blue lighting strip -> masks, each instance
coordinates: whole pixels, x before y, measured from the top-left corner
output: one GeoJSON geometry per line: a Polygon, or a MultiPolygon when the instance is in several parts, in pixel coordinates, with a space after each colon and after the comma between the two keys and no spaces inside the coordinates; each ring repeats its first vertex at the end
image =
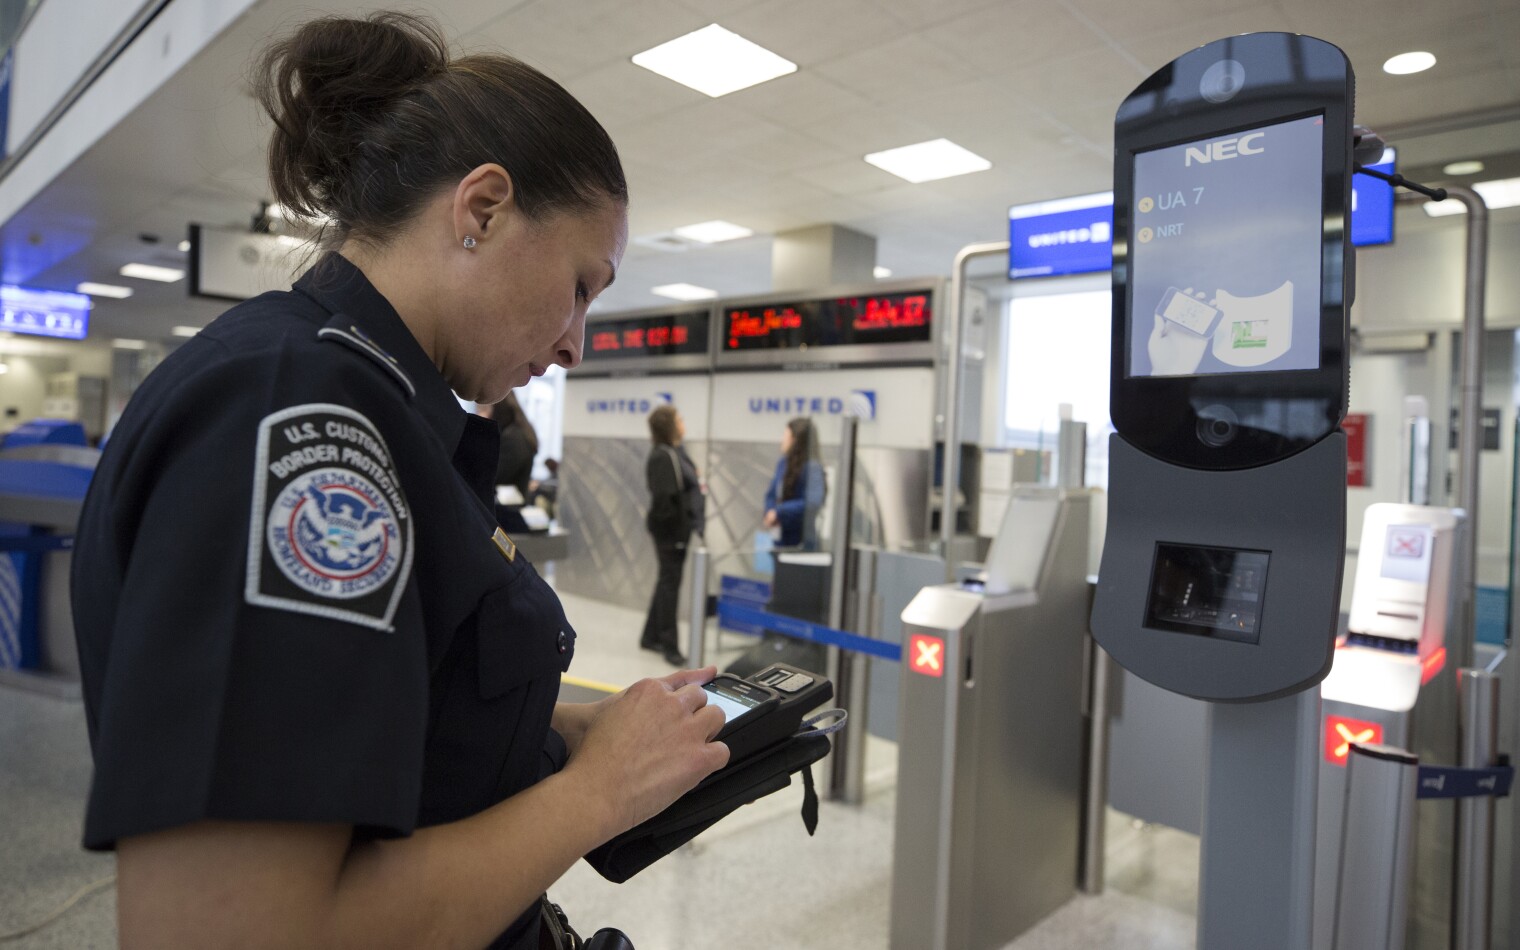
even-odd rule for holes
{"type": "Polygon", "coordinates": [[[901,647],[897,644],[873,639],[795,618],[776,614],[720,597],[718,602],[717,615],[720,623],[726,628],[756,627],[787,636],[866,654],[895,662],[901,662],[901,647]]]}

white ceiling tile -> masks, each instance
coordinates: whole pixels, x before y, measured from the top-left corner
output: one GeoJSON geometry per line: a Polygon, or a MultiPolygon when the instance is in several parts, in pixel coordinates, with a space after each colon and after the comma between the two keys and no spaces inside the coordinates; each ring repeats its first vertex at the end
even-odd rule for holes
{"type": "Polygon", "coordinates": [[[900,37],[904,32],[902,24],[893,17],[884,15],[877,0],[766,0],[728,17],[722,22],[725,27],[805,68],[836,60],[900,37]]]}
{"type": "Polygon", "coordinates": [[[978,77],[977,69],[955,52],[932,43],[918,35],[907,35],[818,64],[816,68],[821,74],[875,103],[886,104],[908,96],[920,95],[978,77]]]}
{"type": "Polygon", "coordinates": [[[896,111],[888,108],[873,107],[840,114],[804,125],[801,131],[841,150],[862,157],[873,152],[915,143],[940,137],[932,125],[906,118],[896,111]]]}
{"type": "Polygon", "coordinates": [[[870,101],[857,93],[846,89],[813,70],[801,70],[795,73],[733,93],[723,99],[725,105],[796,130],[807,124],[841,114],[871,107],[870,101]]]}
{"type": "Polygon", "coordinates": [[[877,191],[900,184],[902,179],[864,161],[859,156],[846,160],[799,170],[794,173],[795,177],[840,196],[854,195],[877,191]]]}
{"type": "Polygon", "coordinates": [[[974,67],[979,74],[999,74],[1009,70],[1037,65],[1103,45],[1103,39],[1061,5],[1047,0],[1013,0],[986,7],[927,29],[921,34],[924,38],[974,67]]]}

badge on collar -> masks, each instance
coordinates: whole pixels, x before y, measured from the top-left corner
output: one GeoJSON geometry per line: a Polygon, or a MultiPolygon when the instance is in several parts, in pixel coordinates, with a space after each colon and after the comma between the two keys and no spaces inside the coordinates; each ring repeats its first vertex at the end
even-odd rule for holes
{"type": "Polygon", "coordinates": [[[517,551],[514,543],[499,526],[493,534],[492,540],[509,563],[514,562],[517,551]]]}
{"type": "Polygon", "coordinates": [[[365,416],[349,408],[332,404],[305,404],[270,414],[259,426],[245,598],[250,604],[322,616],[388,631],[406,584],[413,554],[411,517],[388,449],[377,428],[365,416]]]}

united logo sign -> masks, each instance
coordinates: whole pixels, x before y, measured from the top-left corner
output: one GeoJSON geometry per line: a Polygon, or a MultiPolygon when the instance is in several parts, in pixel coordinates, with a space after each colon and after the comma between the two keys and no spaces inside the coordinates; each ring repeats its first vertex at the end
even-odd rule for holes
{"type": "Polygon", "coordinates": [[[257,605],[339,619],[388,631],[409,571],[412,552],[410,517],[389,451],[376,427],[366,417],[343,406],[309,403],[273,414],[261,422],[255,472],[246,600],[257,605]]]}

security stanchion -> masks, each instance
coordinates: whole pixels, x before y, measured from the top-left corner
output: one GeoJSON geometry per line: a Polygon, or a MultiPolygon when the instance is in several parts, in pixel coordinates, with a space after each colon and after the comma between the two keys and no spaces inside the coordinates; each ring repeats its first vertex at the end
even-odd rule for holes
{"type": "Polygon", "coordinates": [[[1347,763],[1348,770],[1341,865],[1336,888],[1336,912],[1333,947],[1337,950],[1403,950],[1408,902],[1413,871],[1414,826],[1418,776],[1418,757],[1394,747],[1353,744],[1347,763]]]}

